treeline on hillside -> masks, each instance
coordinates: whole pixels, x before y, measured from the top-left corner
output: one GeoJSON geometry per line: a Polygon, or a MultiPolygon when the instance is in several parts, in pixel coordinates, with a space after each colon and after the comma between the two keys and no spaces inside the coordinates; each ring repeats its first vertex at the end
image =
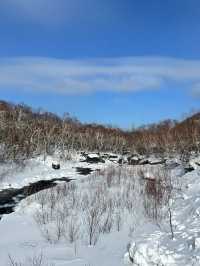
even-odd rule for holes
{"type": "Polygon", "coordinates": [[[87,151],[109,151],[122,153],[127,150],[132,152],[136,152],[143,154],[159,153],[160,154],[177,152],[184,154],[191,151],[199,151],[200,147],[200,113],[197,114],[181,122],[169,120],[135,129],[131,131],[125,131],[121,129],[112,127],[94,124],[84,124],[66,114],[62,118],[52,113],[39,110],[34,110],[28,106],[21,104],[17,105],[0,100],[0,161],[11,160],[20,161],[41,154],[52,154],[56,151],[60,151],[60,154],[65,158],[70,152],[74,150],[78,151],[82,150],[87,151]]]}

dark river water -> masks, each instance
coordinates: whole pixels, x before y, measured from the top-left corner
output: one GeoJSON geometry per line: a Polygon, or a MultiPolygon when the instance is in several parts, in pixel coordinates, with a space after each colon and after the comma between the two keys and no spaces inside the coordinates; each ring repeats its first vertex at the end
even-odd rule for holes
{"type": "MultiPolygon", "coordinates": [[[[49,180],[41,180],[34,183],[30,183],[30,184],[21,188],[10,188],[0,191],[0,219],[1,219],[3,215],[8,214],[14,212],[14,210],[17,204],[23,199],[38,192],[46,189],[51,188],[57,185],[57,181],[69,182],[74,179],[72,179],[67,177],[64,177],[60,178],[56,178],[49,180]]],[[[84,168],[78,167],[77,166],[76,171],[79,175],[88,175],[93,171],[89,168],[84,168]]]]}

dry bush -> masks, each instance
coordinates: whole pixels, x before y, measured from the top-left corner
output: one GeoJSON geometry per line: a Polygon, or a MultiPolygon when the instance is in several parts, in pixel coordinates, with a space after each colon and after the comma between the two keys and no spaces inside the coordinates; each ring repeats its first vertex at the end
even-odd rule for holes
{"type": "Polygon", "coordinates": [[[86,228],[85,228],[87,233],[88,239],[88,244],[90,245],[94,245],[97,243],[100,233],[100,220],[102,216],[102,212],[100,208],[98,206],[94,206],[92,207],[88,207],[85,212],[84,220],[86,228]]]}
{"type": "Polygon", "coordinates": [[[16,261],[11,255],[7,256],[9,257],[9,261],[8,265],[11,266],[54,266],[54,264],[49,264],[45,262],[43,254],[41,253],[40,255],[26,258],[23,262],[16,261]]]}
{"type": "Polygon", "coordinates": [[[146,177],[144,172],[140,170],[140,175],[142,183],[141,183],[143,187],[143,196],[144,208],[146,213],[148,217],[157,220],[162,219],[163,215],[163,208],[167,206],[171,196],[172,190],[171,176],[170,174],[166,169],[162,168],[157,168],[156,170],[152,171],[151,175],[147,177],[146,177]]]}
{"type": "Polygon", "coordinates": [[[82,240],[90,245],[95,245],[102,234],[108,234],[114,231],[118,231],[122,230],[124,224],[128,224],[132,232],[145,218],[144,214],[151,218],[158,220],[162,217],[163,209],[166,205],[170,194],[170,183],[167,175],[162,169],[157,172],[152,172],[153,175],[157,177],[156,181],[145,180],[143,171],[138,173],[137,168],[130,166],[117,167],[117,165],[114,169],[109,167],[100,172],[96,173],[88,178],[76,183],[72,182],[65,185],[61,184],[44,192],[41,192],[32,197],[38,202],[40,207],[35,215],[35,219],[39,226],[42,233],[46,240],[52,243],[59,241],[62,239],[70,243],[75,243],[82,240]],[[119,179],[120,175],[120,185],[118,185],[119,179]]]}
{"type": "Polygon", "coordinates": [[[65,232],[64,234],[65,238],[70,242],[68,243],[73,243],[77,241],[80,237],[80,224],[77,217],[76,216],[72,216],[70,217],[69,217],[67,222],[65,226],[66,226],[65,228],[65,232]]]}

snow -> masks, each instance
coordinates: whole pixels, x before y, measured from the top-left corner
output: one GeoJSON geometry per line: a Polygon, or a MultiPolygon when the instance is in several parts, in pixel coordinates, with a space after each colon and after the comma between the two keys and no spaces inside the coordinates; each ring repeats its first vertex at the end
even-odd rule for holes
{"type": "Polygon", "coordinates": [[[193,169],[197,169],[200,165],[200,157],[196,157],[192,159],[189,161],[189,166],[195,168],[193,169]]]}
{"type": "Polygon", "coordinates": [[[89,159],[90,158],[99,158],[99,155],[95,153],[91,153],[87,155],[89,159]]]}
{"type": "MultiPolygon", "coordinates": [[[[100,266],[104,265],[108,266],[119,265],[124,265],[123,260],[123,255],[125,251],[127,238],[123,232],[113,234],[112,237],[106,237],[94,247],[85,245],[76,247],[77,252],[74,245],[68,245],[64,243],[48,244],[43,238],[36,224],[32,218],[31,213],[34,210],[28,213],[24,213],[19,207],[16,212],[9,215],[4,216],[0,224],[0,233],[1,237],[0,242],[0,256],[1,260],[0,265],[7,265],[8,261],[8,255],[11,255],[17,261],[25,261],[27,257],[33,257],[41,253],[44,255],[45,261],[52,263],[56,266],[61,266],[65,265],[74,266],[85,266],[83,265],[100,266]]],[[[30,209],[35,208],[32,205],[30,209]]]]}
{"type": "MultiPolygon", "coordinates": [[[[127,242],[131,240],[129,236],[129,227],[124,226],[124,230],[118,232],[114,231],[110,234],[105,234],[100,237],[98,243],[94,246],[88,246],[86,239],[74,244],[75,243],[70,244],[63,240],[58,242],[48,242],[44,237],[34,218],[35,214],[40,207],[39,203],[34,199],[35,195],[20,202],[14,213],[8,215],[4,215],[0,223],[0,235],[2,236],[0,239],[0,265],[7,265],[9,260],[9,254],[16,262],[24,262],[28,257],[32,258],[42,253],[46,262],[50,263],[56,266],[67,265],[72,266],[74,265],[79,266],[100,266],[104,265],[109,266],[117,265],[121,266],[124,265],[123,256],[126,250],[127,242]]],[[[12,186],[19,186],[31,181],[36,172],[39,178],[50,178],[59,173],[60,172],[51,170],[51,164],[52,158],[47,158],[45,163],[41,161],[41,157],[28,162],[26,167],[17,175],[21,178],[17,183],[17,177],[10,174],[10,181],[13,181],[12,186]],[[30,176],[30,179],[22,178],[26,176],[30,176]],[[32,170],[28,169],[30,165],[32,170]]],[[[85,178],[80,179],[72,167],[81,166],[90,166],[99,168],[99,164],[95,166],[77,162],[67,162],[65,166],[63,166],[61,172],[64,169],[71,169],[71,174],[79,180],[73,182],[80,186],[80,190],[84,189],[88,190],[89,186],[93,186],[91,179],[85,178]]],[[[104,168],[109,165],[116,165],[108,161],[106,164],[102,164],[100,168],[104,168]]],[[[46,194],[45,190],[44,192],[39,192],[46,194]]]]}
{"type": "MultiPolygon", "coordinates": [[[[11,214],[3,216],[0,222],[0,266],[8,265],[9,261],[9,255],[19,262],[25,262],[28,258],[32,258],[42,253],[44,257],[44,261],[55,266],[121,266],[126,265],[149,266],[155,265],[156,266],[195,266],[200,265],[200,169],[196,163],[197,166],[194,171],[181,176],[181,169],[178,167],[172,171],[173,179],[173,183],[176,188],[169,203],[171,208],[174,239],[172,239],[169,223],[169,216],[166,214],[163,220],[156,222],[148,218],[141,216],[132,216],[140,220],[134,227],[130,218],[124,211],[124,218],[125,222],[120,233],[114,230],[109,234],[105,234],[100,236],[99,240],[95,246],[89,246],[84,240],[70,244],[63,240],[50,243],[43,236],[41,230],[35,220],[34,215],[40,207],[39,203],[32,197],[23,200],[16,208],[15,212],[11,214]],[[129,255],[127,251],[127,243],[131,243],[129,250],[129,255]],[[134,257],[134,263],[130,263],[130,256],[134,257]],[[133,230],[130,229],[133,225],[133,230]]],[[[44,162],[43,156],[27,161],[25,167],[19,168],[15,165],[0,165],[0,176],[7,172],[5,177],[1,179],[0,190],[10,186],[15,187],[20,187],[39,180],[44,180],[66,176],[71,178],[78,179],[74,183],[80,186],[80,190],[85,189],[91,185],[91,178],[83,177],[76,173],[76,167],[89,167],[95,169],[99,168],[103,169],[107,166],[112,165],[116,165],[106,161],[106,164],[88,164],[80,161],[82,156],[76,154],[71,161],[63,162],[54,157],[47,157],[44,162]],[[61,170],[53,170],[51,164],[56,161],[61,164],[61,170]]],[[[151,169],[146,166],[139,166],[134,169],[145,169],[145,177],[151,177],[151,169]]],[[[137,202],[136,212],[140,210],[140,206],[137,202]]],[[[113,189],[113,197],[117,191],[113,189]]],[[[29,266],[26,263],[22,266],[29,266]]],[[[153,166],[156,168],[161,166],[153,166]]]]}
{"type": "Polygon", "coordinates": [[[130,263],[129,256],[127,252],[124,259],[126,265],[137,265],[141,266],[154,265],[162,265],[166,266],[177,265],[185,265],[189,266],[194,265],[200,265],[200,225],[199,227],[200,218],[199,214],[200,208],[200,173],[199,169],[185,175],[181,179],[183,189],[181,193],[176,193],[173,199],[173,203],[171,207],[172,211],[172,219],[174,234],[174,239],[172,239],[170,231],[169,222],[166,220],[158,226],[151,223],[147,224],[140,229],[140,234],[135,237],[136,239],[132,244],[130,251],[131,256],[134,256],[135,264],[130,263]]]}
{"type": "MultiPolygon", "coordinates": [[[[72,160],[68,161],[63,161],[58,159],[57,156],[47,156],[44,161],[44,157],[42,156],[28,160],[24,164],[26,165],[22,166],[17,165],[14,163],[0,164],[0,190],[8,188],[19,188],[27,185],[30,183],[36,182],[40,180],[50,180],[54,178],[58,178],[67,177],[73,179],[82,178],[82,176],[77,174],[76,167],[83,167],[87,168],[88,167],[94,170],[101,168],[105,166],[105,164],[92,165],[85,162],[80,162],[81,158],[82,158],[80,154],[75,154],[72,160]],[[56,163],[55,162],[60,164],[61,168],[57,170],[52,169],[52,163],[56,163]]],[[[111,163],[107,161],[107,165],[111,163]]]]}

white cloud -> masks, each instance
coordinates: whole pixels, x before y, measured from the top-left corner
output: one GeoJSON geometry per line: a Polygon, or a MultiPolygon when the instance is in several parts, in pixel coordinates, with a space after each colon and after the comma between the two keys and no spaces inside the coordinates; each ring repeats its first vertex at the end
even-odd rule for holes
{"type": "Polygon", "coordinates": [[[23,90],[27,92],[33,91],[36,92],[53,92],[63,94],[79,94],[100,91],[108,91],[131,92],[142,90],[149,90],[160,89],[167,82],[175,82],[186,87],[192,91],[192,87],[196,95],[200,95],[200,65],[200,61],[157,57],[140,57],[118,58],[97,59],[87,60],[65,60],[49,58],[44,58],[23,57],[19,58],[5,58],[0,60],[0,89],[9,88],[15,90],[23,90]]]}

